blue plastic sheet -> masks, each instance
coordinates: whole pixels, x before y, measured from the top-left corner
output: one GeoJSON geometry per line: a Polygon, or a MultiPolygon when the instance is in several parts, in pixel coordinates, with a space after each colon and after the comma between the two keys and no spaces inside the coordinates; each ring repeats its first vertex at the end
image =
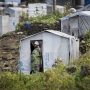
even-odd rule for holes
{"type": "Polygon", "coordinates": [[[26,22],[25,27],[25,28],[30,29],[31,27],[30,22],[26,22]]]}
{"type": "Polygon", "coordinates": [[[86,5],[90,4],[90,0],[85,0],[85,5],[86,5]]]}

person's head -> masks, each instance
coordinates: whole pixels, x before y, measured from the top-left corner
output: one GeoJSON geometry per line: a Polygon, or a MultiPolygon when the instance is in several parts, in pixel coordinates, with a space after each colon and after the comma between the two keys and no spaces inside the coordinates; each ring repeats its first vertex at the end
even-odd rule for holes
{"type": "Polygon", "coordinates": [[[35,40],[34,45],[35,48],[39,46],[39,42],[37,40],[36,42],[35,40]]]}

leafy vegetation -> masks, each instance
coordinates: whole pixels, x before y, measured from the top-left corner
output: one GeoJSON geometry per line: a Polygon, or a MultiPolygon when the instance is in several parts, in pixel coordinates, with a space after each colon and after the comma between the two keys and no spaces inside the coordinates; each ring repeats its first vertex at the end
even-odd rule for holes
{"type": "Polygon", "coordinates": [[[0,90],[62,90],[60,89],[65,90],[65,89],[70,90],[74,90],[75,88],[75,82],[73,76],[68,74],[65,70],[65,67],[60,63],[57,67],[57,68],[52,70],[48,70],[48,71],[44,73],[40,73],[29,75],[28,76],[23,74],[17,74],[5,73],[0,75],[0,81],[1,79],[0,84],[0,90]]]}
{"type": "Polygon", "coordinates": [[[44,16],[44,15],[39,16],[35,17],[34,17],[29,18],[28,22],[29,21],[32,23],[37,22],[41,23],[39,22],[49,24],[53,24],[59,21],[59,17],[60,18],[64,16],[57,11],[55,11],[55,12],[44,16]]]}
{"type": "Polygon", "coordinates": [[[23,12],[23,16],[20,18],[24,19],[20,21],[22,22],[18,23],[18,24],[16,28],[18,30],[20,30],[22,26],[24,26],[26,22],[35,23],[42,23],[49,24],[53,24],[58,22],[59,24],[59,19],[65,15],[63,14],[62,14],[58,11],[56,11],[50,14],[44,15],[40,15],[36,17],[32,17],[28,18],[28,15],[24,13],[23,12]]]}
{"type": "Polygon", "coordinates": [[[23,73],[19,74],[11,74],[10,72],[6,72],[2,74],[0,74],[0,90],[90,90],[90,73],[87,75],[83,77],[82,76],[81,66],[83,65],[84,66],[90,66],[90,51],[85,54],[85,55],[80,57],[79,59],[74,61],[73,63],[69,64],[69,66],[73,64],[77,66],[76,72],[72,73],[68,73],[66,69],[68,67],[66,67],[59,61],[58,60],[58,64],[56,68],[51,70],[48,70],[48,71],[44,73],[40,73],[28,75],[24,75],[23,73]]]}
{"type": "Polygon", "coordinates": [[[86,33],[84,37],[86,42],[89,43],[90,43],[90,28],[87,33],[86,33]]]}

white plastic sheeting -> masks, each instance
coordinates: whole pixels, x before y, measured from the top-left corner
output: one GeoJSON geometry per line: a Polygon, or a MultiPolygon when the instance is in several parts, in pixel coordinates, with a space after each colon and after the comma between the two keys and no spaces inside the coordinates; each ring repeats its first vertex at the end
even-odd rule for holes
{"type": "Polygon", "coordinates": [[[13,17],[10,17],[10,25],[9,23],[10,28],[10,32],[13,31],[15,31],[16,27],[17,23],[18,25],[19,20],[18,16],[17,18],[13,17]]]}
{"type": "Polygon", "coordinates": [[[15,31],[17,23],[16,19],[17,21],[17,19],[13,17],[10,17],[7,15],[3,16],[0,16],[0,35],[7,34],[5,33],[15,31]]]}
{"type": "Polygon", "coordinates": [[[20,43],[20,52],[19,67],[19,71],[22,70],[20,71],[28,75],[30,74],[31,66],[31,62],[30,64],[31,58],[30,59],[31,55],[30,41],[35,40],[42,40],[43,42],[42,48],[43,62],[43,67],[44,71],[43,69],[44,73],[47,69],[47,68],[52,69],[52,66],[57,58],[61,58],[63,63],[66,65],[69,61],[73,61],[73,59],[77,58],[79,55],[79,49],[78,45],[79,47],[79,42],[78,40],[76,41],[75,37],[71,36],[61,32],[52,30],[48,30],[41,32],[34,35],[32,35],[21,40],[20,43]]]}
{"type": "Polygon", "coordinates": [[[28,4],[28,9],[29,7],[28,11],[29,17],[33,17],[34,15],[34,17],[40,15],[46,15],[47,13],[47,7],[46,3],[35,3],[31,4],[28,4]]]}
{"type": "Polygon", "coordinates": [[[10,17],[20,17],[18,16],[22,15],[22,8],[18,7],[8,7],[10,8],[6,8],[2,11],[5,16],[6,13],[10,14],[10,17]]]}
{"type": "Polygon", "coordinates": [[[64,6],[56,5],[56,11],[57,9],[60,13],[64,13],[65,11],[65,7],[64,6]]]}
{"type": "Polygon", "coordinates": [[[15,28],[17,24],[19,21],[19,17],[23,15],[22,14],[23,12],[27,13],[27,9],[25,7],[25,9],[18,7],[10,7],[8,8],[4,8],[6,9],[2,10],[2,14],[5,15],[6,14],[10,14],[10,26],[9,24],[10,28],[10,31],[15,31],[15,28]]]}
{"type": "Polygon", "coordinates": [[[21,3],[21,0],[5,0],[5,2],[14,2],[21,3]]]}
{"type": "Polygon", "coordinates": [[[53,0],[45,0],[45,1],[47,4],[52,5],[53,4],[53,0]]]}
{"type": "Polygon", "coordinates": [[[2,35],[8,32],[9,32],[9,16],[0,16],[0,35],[2,35]]]}
{"type": "Polygon", "coordinates": [[[81,11],[83,12],[78,12],[67,16],[63,18],[61,18],[61,31],[68,34],[73,35],[73,33],[75,37],[77,37],[85,34],[90,27],[90,22],[89,24],[90,18],[90,11],[81,11]]]}

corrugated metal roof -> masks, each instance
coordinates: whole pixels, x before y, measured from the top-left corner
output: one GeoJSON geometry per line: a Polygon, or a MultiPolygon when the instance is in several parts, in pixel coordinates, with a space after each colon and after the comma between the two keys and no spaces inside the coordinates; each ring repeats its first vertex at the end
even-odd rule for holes
{"type": "Polygon", "coordinates": [[[74,36],[69,35],[59,31],[51,30],[46,30],[46,31],[54,34],[60,36],[69,38],[72,37],[74,38],[74,36]]]}
{"type": "Polygon", "coordinates": [[[47,30],[40,32],[26,37],[22,39],[21,40],[21,41],[27,39],[31,37],[39,34],[44,32],[48,32],[56,35],[68,38],[75,38],[75,37],[64,33],[59,31],[51,30],[47,30]]]}

